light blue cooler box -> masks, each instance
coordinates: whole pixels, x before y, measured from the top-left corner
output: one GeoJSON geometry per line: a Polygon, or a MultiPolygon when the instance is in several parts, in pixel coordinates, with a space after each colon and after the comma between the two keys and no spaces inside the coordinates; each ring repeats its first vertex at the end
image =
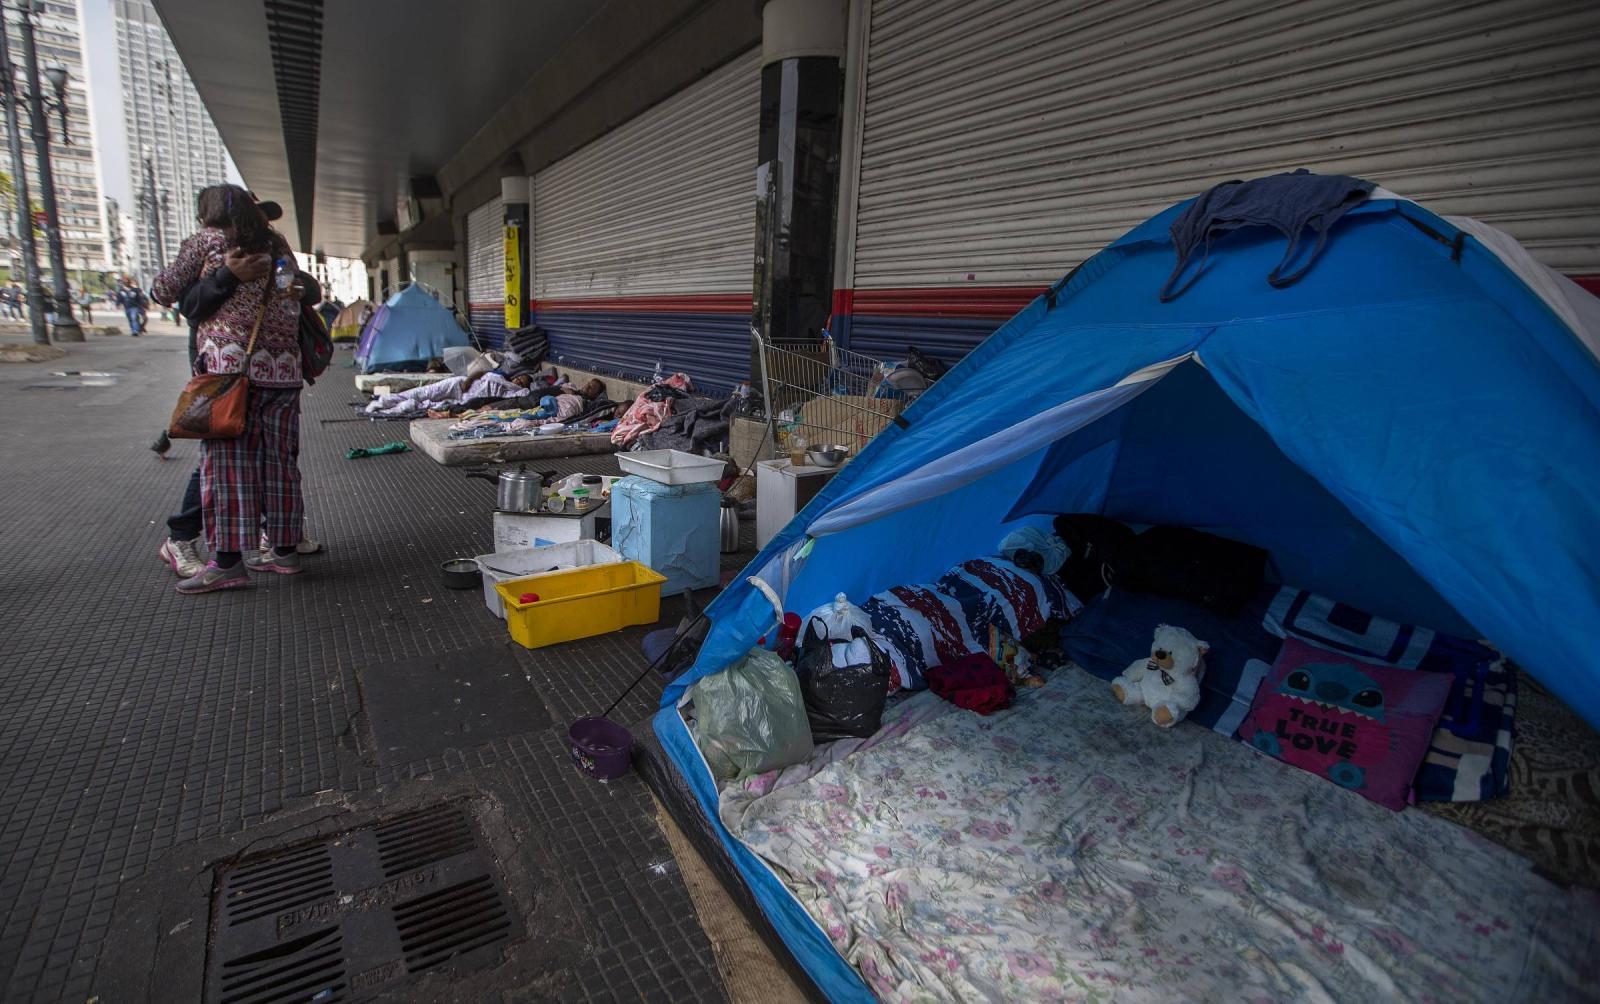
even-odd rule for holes
{"type": "Polygon", "coordinates": [[[720,493],[715,482],[667,485],[632,475],[614,483],[611,498],[612,533],[611,546],[626,560],[636,561],[668,577],[660,592],[665,596],[719,584],[720,574],[719,527],[720,493]]]}

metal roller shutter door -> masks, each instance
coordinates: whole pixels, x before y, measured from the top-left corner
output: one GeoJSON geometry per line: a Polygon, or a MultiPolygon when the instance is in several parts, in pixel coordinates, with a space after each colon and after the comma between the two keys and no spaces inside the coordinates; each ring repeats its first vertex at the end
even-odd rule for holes
{"type": "Polygon", "coordinates": [[[1046,285],[1148,215],[1222,180],[1293,169],[1361,175],[1444,213],[1472,215],[1510,232],[1550,266],[1568,272],[1600,272],[1600,186],[1594,183],[1600,140],[1600,7],[1592,1],[1304,0],[1279,3],[1122,0],[1076,5],[1037,0],[872,0],[853,273],[858,299],[875,290],[1046,285]]]}
{"type": "Polygon", "coordinates": [[[502,200],[497,197],[469,212],[467,219],[467,298],[470,323],[485,349],[503,346],[506,331],[504,323],[504,210],[502,200]]]}
{"type": "Polygon", "coordinates": [[[760,52],[752,51],[535,175],[533,283],[538,322],[549,332],[554,353],[571,364],[632,375],[651,372],[659,359],[670,369],[683,369],[708,389],[726,389],[748,376],[750,301],[754,260],[754,186],[759,118],[760,52]]]}

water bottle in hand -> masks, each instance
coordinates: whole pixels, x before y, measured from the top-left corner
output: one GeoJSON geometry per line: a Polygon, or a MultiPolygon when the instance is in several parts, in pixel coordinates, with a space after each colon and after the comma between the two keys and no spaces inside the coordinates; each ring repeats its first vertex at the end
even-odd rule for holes
{"type": "Polygon", "coordinates": [[[292,287],[295,275],[295,270],[291,261],[287,258],[278,258],[274,264],[274,286],[281,295],[287,295],[292,287]]]}

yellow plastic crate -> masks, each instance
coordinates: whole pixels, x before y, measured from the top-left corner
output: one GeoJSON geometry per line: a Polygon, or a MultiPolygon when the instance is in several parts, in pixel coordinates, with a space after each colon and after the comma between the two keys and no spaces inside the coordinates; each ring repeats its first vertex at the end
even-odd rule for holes
{"type": "Polygon", "coordinates": [[[544,573],[501,581],[495,587],[505,607],[507,625],[512,639],[527,648],[537,648],[615,631],[629,626],[653,623],[659,618],[660,592],[666,577],[637,562],[627,561],[544,573]],[[518,597],[531,591],[541,598],[536,602],[522,604],[518,597]]]}

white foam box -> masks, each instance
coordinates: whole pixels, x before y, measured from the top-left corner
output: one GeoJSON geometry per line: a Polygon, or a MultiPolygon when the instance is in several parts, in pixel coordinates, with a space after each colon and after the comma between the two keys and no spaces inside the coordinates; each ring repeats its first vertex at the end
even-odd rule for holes
{"type": "Polygon", "coordinates": [[[580,540],[492,553],[476,557],[482,574],[482,587],[485,605],[494,616],[504,619],[503,603],[494,586],[500,581],[549,571],[622,562],[622,557],[615,549],[591,539],[580,540]]]}
{"type": "Polygon", "coordinates": [[[714,483],[703,482],[669,485],[632,475],[617,482],[611,491],[612,545],[625,560],[636,561],[668,577],[660,595],[671,596],[683,591],[717,585],[720,578],[720,493],[714,483]]]}
{"type": "Polygon", "coordinates": [[[493,538],[495,551],[502,552],[552,544],[597,539],[600,520],[609,528],[611,515],[609,503],[603,502],[580,514],[572,511],[570,502],[566,513],[493,511],[493,538]]]}

